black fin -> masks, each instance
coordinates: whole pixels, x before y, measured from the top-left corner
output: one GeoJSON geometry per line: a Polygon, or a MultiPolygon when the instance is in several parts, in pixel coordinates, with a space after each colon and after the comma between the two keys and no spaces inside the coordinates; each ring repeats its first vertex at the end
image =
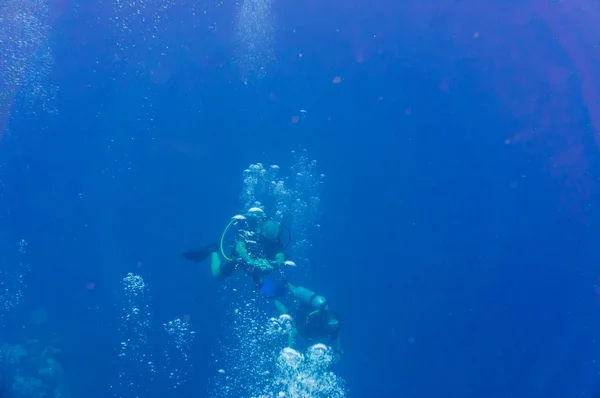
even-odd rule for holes
{"type": "Polygon", "coordinates": [[[210,244],[200,249],[191,251],[183,252],[182,254],[184,258],[190,261],[197,262],[201,262],[207,259],[213,252],[217,251],[215,244],[210,244]]]}

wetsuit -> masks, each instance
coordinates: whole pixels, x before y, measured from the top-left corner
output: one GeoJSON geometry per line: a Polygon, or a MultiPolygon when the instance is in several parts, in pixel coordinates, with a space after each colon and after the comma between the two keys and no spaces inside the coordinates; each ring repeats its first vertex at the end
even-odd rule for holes
{"type": "Polygon", "coordinates": [[[317,311],[311,306],[304,304],[300,304],[295,318],[296,322],[296,327],[298,334],[304,338],[310,344],[322,343],[333,347],[339,336],[340,327],[335,331],[327,331],[328,318],[326,312],[331,310],[317,311]]]}
{"type": "Polygon", "coordinates": [[[232,260],[223,262],[220,268],[221,274],[221,278],[225,278],[229,276],[238,269],[245,270],[258,286],[262,285],[265,276],[273,270],[267,271],[261,270],[249,264],[240,257],[236,251],[236,246],[237,242],[244,242],[248,256],[252,260],[258,260],[263,259],[274,262],[277,254],[283,252],[284,246],[279,236],[275,239],[266,238],[260,231],[265,220],[260,218],[250,217],[245,220],[241,221],[236,224],[237,234],[237,238],[230,248],[232,260]]]}

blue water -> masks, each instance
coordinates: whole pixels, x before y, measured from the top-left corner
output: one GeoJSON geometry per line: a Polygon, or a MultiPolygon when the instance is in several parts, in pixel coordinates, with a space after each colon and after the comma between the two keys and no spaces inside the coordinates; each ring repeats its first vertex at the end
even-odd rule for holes
{"type": "Polygon", "coordinates": [[[208,264],[185,263],[180,252],[215,240],[233,215],[241,212],[242,173],[251,163],[275,164],[288,171],[296,163],[292,150],[314,159],[325,178],[320,194],[319,230],[311,235],[310,265],[297,274],[298,282],[324,294],[342,315],[344,355],[331,369],[346,382],[348,397],[489,397],[540,398],[592,397],[598,386],[599,279],[600,275],[598,178],[600,161],[597,139],[600,129],[600,30],[596,25],[600,11],[593,1],[476,2],[472,1],[345,2],[254,0],[260,7],[250,13],[268,27],[260,34],[244,25],[234,1],[194,3],[139,2],[132,8],[113,2],[11,0],[0,4],[0,15],[37,15],[48,28],[18,28],[25,19],[11,19],[0,31],[0,122],[0,269],[7,275],[25,261],[29,265],[20,302],[9,311],[3,309],[0,341],[18,345],[31,338],[47,341],[64,351],[57,357],[72,397],[115,397],[123,303],[121,280],[130,271],[142,276],[151,289],[150,355],[165,355],[161,324],[185,316],[196,335],[188,350],[190,371],[177,391],[159,370],[152,378],[129,368],[142,397],[204,397],[215,391],[216,365],[232,335],[230,305],[240,306],[253,295],[243,283],[235,292],[209,277],[208,264]],[[49,99],[14,79],[11,53],[27,58],[25,75],[37,82],[49,99]],[[33,34],[32,29],[44,37],[27,52],[9,40],[33,34]],[[239,50],[243,40],[256,42],[254,50],[239,50]],[[18,252],[20,240],[28,242],[25,260],[18,252]],[[38,4],[49,12],[38,15],[38,4]]]}

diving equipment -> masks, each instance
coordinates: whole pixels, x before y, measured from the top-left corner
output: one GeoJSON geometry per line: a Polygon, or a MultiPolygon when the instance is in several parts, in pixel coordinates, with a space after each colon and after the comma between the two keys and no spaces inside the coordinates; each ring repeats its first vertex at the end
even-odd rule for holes
{"type": "Polygon", "coordinates": [[[301,286],[297,286],[292,289],[291,290],[294,296],[298,299],[304,304],[309,305],[318,310],[327,306],[327,301],[324,297],[306,288],[301,286]]]}

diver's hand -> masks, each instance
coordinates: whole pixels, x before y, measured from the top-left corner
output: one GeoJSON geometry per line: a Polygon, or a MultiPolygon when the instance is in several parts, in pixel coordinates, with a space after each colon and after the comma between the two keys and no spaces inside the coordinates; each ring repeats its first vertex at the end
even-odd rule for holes
{"type": "Polygon", "coordinates": [[[264,259],[257,259],[259,260],[254,260],[249,263],[256,269],[258,269],[264,272],[267,271],[269,272],[273,270],[274,267],[272,266],[268,260],[264,259]]]}

